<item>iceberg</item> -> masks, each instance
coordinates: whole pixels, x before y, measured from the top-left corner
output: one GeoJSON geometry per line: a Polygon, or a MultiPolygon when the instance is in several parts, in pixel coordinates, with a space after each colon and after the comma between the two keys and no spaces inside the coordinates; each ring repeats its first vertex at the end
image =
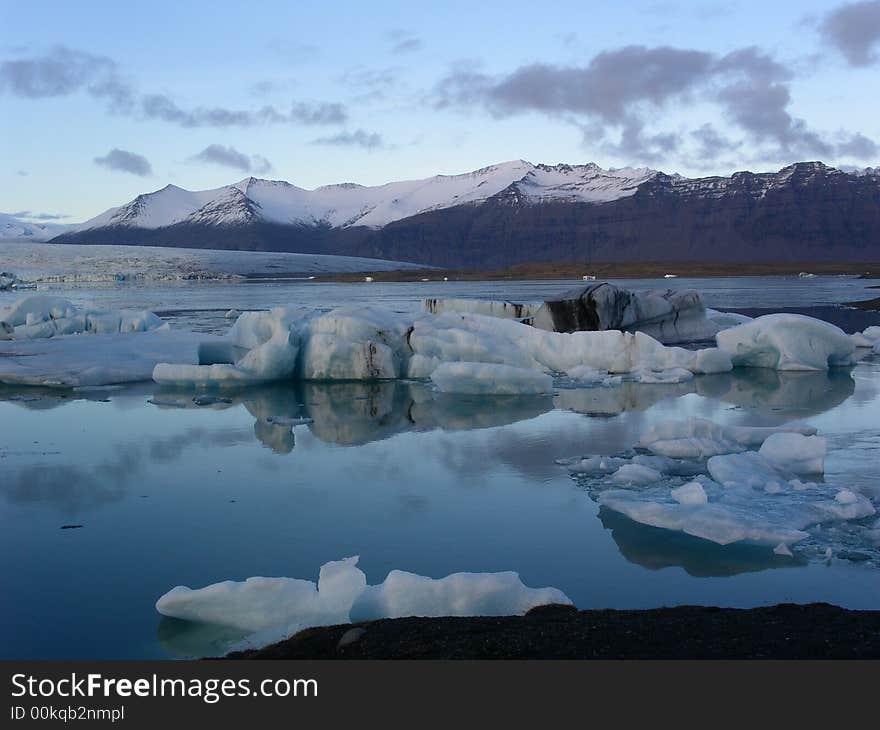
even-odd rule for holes
{"type": "Polygon", "coordinates": [[[835,325],[803,315],[782,313],[765,315],[747,323],[718,332],[716,339],[719,348],[728,354],[735,366],[761,367],[779,370],[825,370],[831,367],[851,364],[855,345],[850,337],[835,325]]]}
{"type": "Polygon", "coordinates": [[[819,436],[806,436],[796,433],[779,432],[770,435],[761,446],[758,453],[765,459],[778,469],[800,475],[805,474],[824,474],[824,463],[827,447],[826,439],[819,436]]]}
{"type": "Polygon", "coordinates": [[[437,386],[441,392],[448,393],[497,395],[537,395],[549,393],[553,386],[553,378],[549,375],[532,370],[491,363],[443,362],[432,372],[431,379],[437,386]]]}
{"type": "Polygon", "coordinates": [[[452,616],[524,614],[533,607],[552,603],[571,605],[571,600],[561,591],[554,588],[530,588],[524,585],[516,572],[482,573],[454,573],[438,580],[398,570],[391,571],[380,585],[367,585],[366,576],[357,566],[359,558],[355,556],[324,564],[321,568],[317,584],[311,581],[282,577],[251,577],[242,582],[225,581],[197,589],[181,586],[174,587],[157,600],[156,609],[161,615],[192,622],[196,629],[205,624],[234,628],[250,634],[243,644],[253,647],[280,640],[308,627],[410,616],[452,616]]]}
{"type": "Polygon", "coordinates": [[[12,327],[11,338],[16,340],[41,339],[82,333],[99,334],[114,334],[150,331],[164,327],[165,323],[156,315],[148,311],[126,310],[80,310],[66,299],[47,295],[33,295],[24,297],[0,309],[0,321],[12,327]]]}

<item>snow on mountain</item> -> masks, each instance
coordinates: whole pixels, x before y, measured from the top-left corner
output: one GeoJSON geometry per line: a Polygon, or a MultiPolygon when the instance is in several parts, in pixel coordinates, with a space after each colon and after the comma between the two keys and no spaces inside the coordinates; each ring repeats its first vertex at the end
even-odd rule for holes
{"type": "Polygon", "coordinates": [[[8,214],[0,213],[0,241],[34,241],[43,242],[70,229],[69,225],[33,222],[8,214]]]}
{"type": "Polygon", "coordinates": [[[528,202],[560,201],[601,203],[633,195],[640,184],[659,174],[647,168],[604,170],[596,165],[537,165],[520,160],[491,166],[462,175],[439,175],[426,179],[395,182],[371,187],[347,183],[306,190],[286,182],[247,178],[233,185],[207,191],[190,191],[171,185],[152,193],[140,195],[128,204],[110,210],[78,226],[77,230],[118,226],[154,229],[181,223],[216,225],[233,225],[256,221],[272,223],[343,228],[354,226],[382,227],[392,222],[425,212],[471,203],[479,203],[499,194],[514,195],[528,202]]]}

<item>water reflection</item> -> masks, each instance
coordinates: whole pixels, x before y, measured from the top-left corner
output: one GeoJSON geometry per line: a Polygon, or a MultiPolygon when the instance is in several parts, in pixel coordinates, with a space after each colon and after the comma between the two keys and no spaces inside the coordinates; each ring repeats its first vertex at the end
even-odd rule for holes
{"type": "Polygon", "coordinates": [[[640,524],[618,513],[602,507],[597,515],[603,526],[608,530],[623,556],[629,561],[651,570],[658,570],[670,567],[680,567],[694,577],[722,577],[777,568],[803,567],[807,564],[803,559],[780,556],[763,547],[742,544],[720,545],[681,533],[640,524]]]}
{"type": "Polygon", "coordinates": [[[642,384],[625,381],[619,386],[560,390],[554,399],[555,407],[595,416],[612,416],[628,411],[645,411],[660,402],[692,394],[721,401],[779,418],[802,418],[824,412],[844,402],[856,389],[850,368],[838,368],[823,372],[783,372],[760,368],[739,368],[729,373],[698,376],[689,382],[674,384],[642,384]]]}

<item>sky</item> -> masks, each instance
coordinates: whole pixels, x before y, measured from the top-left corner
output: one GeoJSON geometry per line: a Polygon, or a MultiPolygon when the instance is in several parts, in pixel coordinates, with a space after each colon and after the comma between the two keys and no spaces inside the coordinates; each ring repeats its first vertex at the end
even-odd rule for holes
{"type": "Polygon", "coordinates": [[[841,167],[877,166],[880,155],[880,0],[849,3],[802,0],[796,2],[572,1],[391,2],[191,1],[128,3],[85,0],[62,2],[0,0],[0,211],[37,221],[78,222],[170,183],[189,189],[215,188],[251,176],[287,180],[306,189],[345,181],[371,185],[397,180],[460,173],[516,158],[548,164],[596,162],[604,167],[647,166],[693,177],[744,170],[774,170],[795,161],[816,159],[841,167]]]}

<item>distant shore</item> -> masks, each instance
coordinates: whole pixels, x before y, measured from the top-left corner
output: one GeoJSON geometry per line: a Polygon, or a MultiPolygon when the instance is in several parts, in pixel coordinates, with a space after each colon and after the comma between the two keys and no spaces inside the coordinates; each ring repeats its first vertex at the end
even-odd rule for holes
{"type": "Polygon", "coordinates": [[[566,606],[542,606],[523,616],[481,617],[405,618],[307,629],[288,639],[265,648],[229,654],[232,659],[880,659],[880,611],[854,611],[827,604],[783,605],[746,609],[687,606],[641,610],[579,610],[566,606]]]}
{"type": "Polygon", "coordinates": [[[423,280],[437,281],[446,278],[451,281],[522,280],[582,279],[585,276],[593,276],[597,279],[646,278],[662,278],[667,275],[681,277],[768,276],[797,275],[801,273],[820,275],[849,275],[867,278],[880,278],[880,264],[782,263],[706,263],[622,262],[618,263],[539,263],[518,265],[503,269],[421,269],[316,275],[314,281],[345,282],[359,282],[369,275],[377,282],[415,282],[423,280]]]}

